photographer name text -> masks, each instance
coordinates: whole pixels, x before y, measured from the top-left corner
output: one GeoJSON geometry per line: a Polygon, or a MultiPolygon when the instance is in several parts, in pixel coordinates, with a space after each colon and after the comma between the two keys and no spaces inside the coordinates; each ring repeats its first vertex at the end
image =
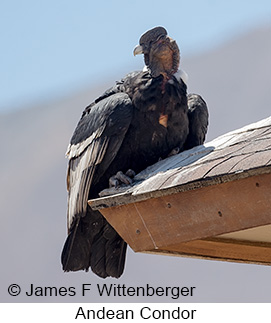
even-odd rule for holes
{"type": "Polygon", "coordinates": [[[27,288],[24,289],[17,284],[11,284],[8,288],[8,293],[12,296],[16,296],[24,294],[29,297],[55,297],[59,296],[64,297],[73,297],[77,295],[86,297],[94,294],[101,297],[140,297],[151,297],[155,296],[162,297],[168,297],[174,300],[178,300],[182,297],[193,297],[195,293],[196,287],[180,286],[161,286],[155,287],[148,284],[141,286],[128,286],[125,284],[91,284],[87,283],[82,285],[79,287],[70,287],[38,286],[32,284],[27,288]]]}

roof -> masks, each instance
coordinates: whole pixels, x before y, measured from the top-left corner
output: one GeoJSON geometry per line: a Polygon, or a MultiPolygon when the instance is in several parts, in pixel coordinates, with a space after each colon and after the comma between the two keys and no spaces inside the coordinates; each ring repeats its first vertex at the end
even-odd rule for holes
{"type": "Polygon", "coordinates": [[[262,173],[271,173],[271,117],[260,121],[223,135],[207,143],[161,161],[149,167],[140,173],[135,178],[135,184],[130,188],[124,188],[124,191],[119,193],[123,188],[110,191],[115,195],[100,198],[91,201],[91,207],[98,209],[140,201],[149,198],[168,194],[178,191],[184,191],[246,177],[262,173]]]}
{"type": "Polygon", "coordinates": [[[161,161],[149,167],[137,175],[133,186],[122,188],[118,190],[105,190],[102,194],[113,193],[113,195],[102,197],[88,202],[93,209],[98,209],[135,251],[170,253],[182,255],[271,264],[271,198],[271,117],[261,121],[223,135],[210,142],[161,161]]]}

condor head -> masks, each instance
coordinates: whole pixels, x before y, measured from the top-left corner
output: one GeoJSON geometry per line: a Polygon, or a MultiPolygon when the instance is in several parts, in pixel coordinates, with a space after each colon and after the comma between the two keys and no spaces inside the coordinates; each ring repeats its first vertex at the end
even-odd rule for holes
{"type": "Polygon", "coordinates": [[[170,79],[173,74],[177,72],[179,66],[180,60],[180,52],[178,46],[174,40],[168,36],[165,28],[161,27],[155,27],[142,35],[139,41],[139,45],[136,46],[134,50],[134,55],[144,54],[144,61],[152,76],[156,77],[162,74],[166,79],[170,79]]]}

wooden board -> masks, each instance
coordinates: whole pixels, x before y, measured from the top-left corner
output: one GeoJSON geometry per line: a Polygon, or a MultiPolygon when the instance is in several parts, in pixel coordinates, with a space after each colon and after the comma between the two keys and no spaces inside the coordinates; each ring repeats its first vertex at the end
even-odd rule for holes
{"type": "Polygon", "coordinates": [[[109,208],[105,208],[100,210],[105,217],[131,247],[135,251],[140,251],[157,249],[187,241],[202,239],[254,227],[271,224],[271,200],[270,196],[271,188],[271,174],[269,173],[220,184],[197,189],[159,197],[125,205],[109,208]]]}
{"type": "Polygon", "coordinates": [[[249,241],[253,243],[254,242],[258,242],[271,243],[271,224],[269,225],[259,226],[245,230],[219,235],[218,238],[230,239],[235,240],[249,241]]]}
{"type": "Polygon", "coordinates": [[[154,250],[148,252],[150,253],[180,256],[186,257],[203,258],[203,259],[218,260],[249,263],[267,265],[271,265],[271,243],[254,242],[252,243],[248,241],[230,239],[214,238],[191,241],[160,248],[158,252],[154,250]]]}

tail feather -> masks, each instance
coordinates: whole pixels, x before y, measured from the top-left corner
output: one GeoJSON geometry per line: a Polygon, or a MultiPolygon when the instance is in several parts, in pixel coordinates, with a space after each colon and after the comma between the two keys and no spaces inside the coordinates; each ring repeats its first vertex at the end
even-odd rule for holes
{"type": "Polygon", "coordinates": [[[106,256],[106,270],[108,275],[113,277],[118,278],[123,274],[125,264],[126,254],[127,244],[122,238],[118,237],[114,242],[109,245],[111,246],[107,249],[106,256]]]}
{"type": "Polygon", "coordinates": [[[127,245],[114,229],[107,223],[104,228],[102,234],[97,237],[93,243],[91,247],[91,258],[90,263],[92,271],[99,276],[103,278],[110,276],[113,277],[118,278],[122,275],[124,268],[126,255],[126,251],[127,245]]]}
{"type": "Polygon", "coordinates": [[[94,240],[92,245],[91,248],[90,265],[93,272],[97,275],[102,278],[106,278],[108,276],[106,271],[105,264],[105,256],[106,244],[107,240],[102,236],[104,235],[100,235],[94,240]]]}
{"type": "Polygon", "coordinates": [[[81,229],[80,217],[78,218],[75,225],[70,232],[65,242],[62,253],[61,258],[62,265],[64,271],[72,271],[85,270],[87,271],[90,265],[89,263],[90,253],[90,240],[85,237],[81,229]]]}
{"type": "Polygon", "coordinates": [[[69,234],[64,245],[61,257],[62,265],[64,271],[73,271],[84,270],[88,271],[89,267],[91,267],[92,271],[100,277],[105,278],[109,276],[119,278],[122,274],[124,269],[127,245],[118,234],[103,217],[100,212],[96,211],[88,210],[86,217],[77,217],[72,226],[69,234]]]}

